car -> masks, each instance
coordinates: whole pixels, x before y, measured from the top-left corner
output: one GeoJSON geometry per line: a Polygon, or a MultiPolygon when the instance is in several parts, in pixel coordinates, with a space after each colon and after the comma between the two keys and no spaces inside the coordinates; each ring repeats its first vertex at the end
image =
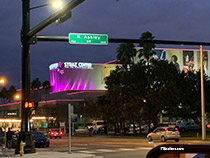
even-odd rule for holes
{"type": "Polygon", "coordinates": [[[35,147],[49,147],[50,145],[50,143],[49,138],[48,138],[41,132],[35,132],[33,133],[32,134],[32,138],[35,144],[35,147]]]}
{"type": "Polygon", "coordinates": [[[176,126],[179,130],[180,131],[184,132],[187,131],[196,131],[200,128],[199,127],[194,121],[187,121],[189,122],[185,122],[177,123],[176,126]]]}
{"type": "Polygon", "coordinates": [[[64,132],[63,131],[55,130],[51,130],[49,133],[50,140],[51,139],[56,138],[54,139],[60,138],[61,139],[64,134],[64,132]]]}
{"type": "Polygon", "coordinates": [[[89,128],[87,129],[93,131],[94,134],[98,134],[102,132],[106,132],[107,134],[107,129],[106,122],[105,122],[102,120],[98,120],[91,122],[91,126],[86,127],[89,128]]]}
{"type": "Polygon", "coordinates": [[[107,134],[107,125],[102,125],[102,126],[98,128],[97,133],[102,133],[107,134]]]}
{"type": "Polygon", "coordinates": [[[179,132],[177,128],[171,127],[159,127],[157,128],[152,132],[147,135],[148,141],[150,142],[154,140],[161,140],[162,142],[166,142],[168,140],[175,140],[175,142],[178,142],[180,138],[181,137],[179,132]]]}

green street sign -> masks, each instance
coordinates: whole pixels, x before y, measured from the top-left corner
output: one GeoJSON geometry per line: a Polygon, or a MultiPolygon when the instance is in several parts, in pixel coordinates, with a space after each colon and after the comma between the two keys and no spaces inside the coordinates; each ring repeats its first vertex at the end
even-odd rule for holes
{"type": "Polygon", "coordinates": [[[81,33],[69,33],[69,43],[72,44],[85,44],[100,45],[108,45],[108,35],[106,34],[97,34],[81,33]]]}

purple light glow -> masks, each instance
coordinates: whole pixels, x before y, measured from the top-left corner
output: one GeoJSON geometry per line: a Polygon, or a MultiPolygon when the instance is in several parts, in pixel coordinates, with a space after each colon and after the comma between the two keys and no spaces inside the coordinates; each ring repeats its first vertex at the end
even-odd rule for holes
{"type": "Polygon", "coordinates": [[[94,86],[94,82],[92,81],[96,78],[94,77],[95,75],[93,69],[78,69],[68,68],[64,68],[65,73],[63,74],[62,74],[55,69],[54,70],[50,70],[50,83],[52,88],[52,92],[57,92],[71,90],[93,90],[94,86]],[[87,88],[90,87],[89,89],[87,88]]]}
{"type": "Polygon", "coordinates": [[[62,62],[59,62],[58,65],[58,67],[61,67],[62,66],[62,62]]]}
{"type": "Polygon", "coordinates": [[[83,99],[56,99],[56,100],[42,101],[38,103],[49,103],[61,101],[67,101],[76,102],[81,101],[81,102],[85,100],[83,99]]]}
{"type": "Polygon", "coordinates": [[[82,90],[78,92],[72,92],[67,94],[67,95],[71,95],[80,94],[86,92],[90,93],[88,92],[92,93],[90,92],[95,93],[104,93],[108,90],[82,90]]]}
{"type": "Polygon", "coordinates": [[[74,68],[62,68],[62,71],[63,69],[65,73],[61,74],[59,70],[59,72],[57,71],[59,68],[51,70],[50,71],[50,79],[51,89],[53,93],[56,92],[72,90],[105,90],[105,85],[103,81],[103,78],[106,77],[108,71],[112,71],[110,70],[117,65],[110,64],[110,65],[105,71],[104,68],[104,64],[92,64],[92,69],[74,68]],[[102,71],[103,69],[103,73],[102,71]]]}
{"type": "Polygon", "coordinates": [[[20,104],[20,102],[16,102],[12,103],[4,104],[0,105],[0,107],[2,107],[7,106],[20,104]]]}

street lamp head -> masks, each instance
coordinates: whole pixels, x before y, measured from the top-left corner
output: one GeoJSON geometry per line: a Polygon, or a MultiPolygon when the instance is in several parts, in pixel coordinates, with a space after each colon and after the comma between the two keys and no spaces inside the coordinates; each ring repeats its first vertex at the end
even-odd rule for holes
{"type": "Polygon", "coordinates": [[[63,4],[61,0],[55,0],[52,2],[52,6],[55,8],[60,8],[64,5],[63,4]]]}
{"type": "Polygon", "coordinates": [[[15,95],[15,100],[20,100],[20,95],[18,94],[15,95]]]}
{"type": "Polygon", "coordinates": [[[3,78],[0,79],[0,84],[5,84],[5,79],[3,78]]]}

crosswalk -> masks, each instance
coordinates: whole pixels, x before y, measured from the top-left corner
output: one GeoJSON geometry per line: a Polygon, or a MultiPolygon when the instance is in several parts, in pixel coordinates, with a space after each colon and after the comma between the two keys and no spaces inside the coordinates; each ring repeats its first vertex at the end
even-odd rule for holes
{"type": "Polygon", "coordinates": [[[78,150],[74,152],[76,152],[90,154],[96,154],[103,153],[107,153],[120,152],[125,151],[129,152],[127,151],[142,150],[148,150],[148,151],[152,149],[152,147],[138,147],[136,148],[120,148],[106,149],[100,149],[102,148],[98,149],[92,149],[78,150]]]}

